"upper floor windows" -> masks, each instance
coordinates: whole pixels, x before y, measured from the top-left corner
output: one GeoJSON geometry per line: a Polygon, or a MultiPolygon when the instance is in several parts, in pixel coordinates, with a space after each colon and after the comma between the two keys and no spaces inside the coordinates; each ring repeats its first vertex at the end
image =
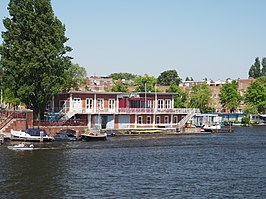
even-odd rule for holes
{"type": "Polygon", "coordinates": [[[171,108],[171,100],[170,99],[166,99],[165,102],[165,108],[167,109],[171,108]]]}
{"type": "Polygon", "coordinates": [[[158,101],[158,109],[163,109],[164,107],[164,100],[160,99],[158,101]]]}
{"type": "Polygon", "coordinates": [[[104,108],[104,99],[102,98],[98,98],[97,101],[97,110],[103,110],[104,108]]]}
{"type": "Polygon", "coordinates": [[[109,99],[108,104],[108,109],[110,110],[114,110],[115,108],[115,99],[109,99]]]}
{"type": "Polygon", "coordinates": [[[93,105],[93,99],[91,98],[87,98],[86,101],[86,109],[92,109],[93,105]]]}

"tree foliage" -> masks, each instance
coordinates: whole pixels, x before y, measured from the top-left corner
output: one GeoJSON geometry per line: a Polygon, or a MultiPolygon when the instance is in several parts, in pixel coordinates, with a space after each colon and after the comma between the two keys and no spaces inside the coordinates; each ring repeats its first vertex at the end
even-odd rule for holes
{"type": "Polygon", "coordinates": [[[250,67],[249,72],[249,77],[253,78],[257,78],[261,76],[262,75],[260,61],[258,57],[255,58],[255,63],[250,67]]]}
{"type": "Polygon", "coordinates": [[[137,92],[154,92],[155,90],[155,86],[157,82],[157,80],[154,76],[150,76],[146,74],[144,76],[140,76],[136,77],[135,82],[136,87],[135,90],[137,92]]]}
{"type": "Polygon", "coordinates": [[[121,80],[123,79],[128,80],[134,80],[137,76],[137,75],[129,73],[113,73],[108,76],[110,77],[114,80],[121,80]]]}
{"type": "Polygon", "coordinates": [[[262,60],[261,64],[262,64],[261,74],[262,76],[266,76],[266,60],[265,56],[262,60]]]}
{"type": "Polygon", "coordinates": [[[243,109],[243,112],[247,114],[257,114],[258,112],[258,110],[256,106],[252,104],[249,103],[245,104],[245,105],[243,109]]]}
{"type": "Polygon", "coordinates": [[[124,83],[120,80],[114,82],[114,86],[112,87],[111,91],[116,92],[128,92],[129,91],[128,86],[128,85],[124,83]]]}
{"type": "Polygon", "coordinates": [[[258,78],[248,86],[247,91],[244,97],[244,99],[245,103],[251,105],[249,106],[254,106],[256,107],[258,112],[261,113],[265,113],[266,107],[266,76],[265,76],[258,78]]]}
{"type": "Polygon", "coordinates": [[[190,77],[186,77],[185,80],[186,81],[194,81],[194,79],[192,77],[188,78],[190,77]]]}
{"type": "Polygon", "coordinates": [[[2,67],[4,73],[3,84],[7,96],[15,99],[19,99],[29,108],[33,110],[35,118],[43,112],[47,103],[51,97],[61,91],[65,85],[66,78],[66,73],[68,74],[71,64],[70,57],[64,55],[72,49],[64,44],[69,39],[65,37],[65,27],[58,18],[54,16],[50,0],[10,0],[8,8],[11,17],[3,20],[6,31],[2,32],[3,44],[0,51],[2,67]]]}
{"type": "Polygon", "coordinates": [[[228,82],[222,85],[221,89],[220,90],[219,96],[220,102],[222,106],[229,109],[231,111],[229,112],[234,112],[234,111],[238,106],[239,108],[240,103],[242,99],[242,98],[239,91],[238,90],[238,84],[235,80],[230,83],[228,82]]]}
{"type": "Polygon", "coordinates": [[[166,92],[177,93],[174,96],[174,107],[177,108],[185,108],[186,106],[186,101],[188,97],[188,94],[185,92],[175,84],[171,84],[169,88],[169,89],[166,90],[166,92]]]}
{"type": "Polygon", "coordinates": [[[207,112],[207,110],[209,110],[208,104],[210,99],[211,94],[211,90],[206,83],[202,83],[204,84],[198,84],[193,86],[192,89],[192,90],[188,99],[188,106],[192,108],[198,108],[203,112],[207,112]]]}
{"type": "Polygon", "coordinates": [[[159,85],[166,86],[170,86],[168,85],[174,84],[179,85],[180,81],[181,83],[181,79],[178,75],[177,71],[175,70],[169,70],[162,72],[158,77],[157,81],[159,85]]]}
{"type": "Polygon", "coordinates": [[[69,91],[71,89],[77,90],[80,84],[84,84],[85,82],[85,78],[87,74],[85,68],[81,67],[77,64],[71,64],[69,68],[65,71],[65,82],[64,89],[65,91],[69,91]]]}

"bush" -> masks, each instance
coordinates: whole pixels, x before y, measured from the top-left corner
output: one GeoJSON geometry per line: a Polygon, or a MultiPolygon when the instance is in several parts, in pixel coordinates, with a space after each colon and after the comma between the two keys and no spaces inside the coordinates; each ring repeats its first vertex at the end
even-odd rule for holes
{"type": "Polygon", "coordinates": [[[250,123],[250,119],[248,117],[244,116],[243,118],[242,116],[241,123],[244,124],[249,124],[250,123]]]}

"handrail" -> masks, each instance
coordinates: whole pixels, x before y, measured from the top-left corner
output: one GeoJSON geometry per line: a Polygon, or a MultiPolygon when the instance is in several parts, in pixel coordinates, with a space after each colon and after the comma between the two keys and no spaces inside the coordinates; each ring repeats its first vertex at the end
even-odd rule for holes
{"type": "MultiPolygon", "coordinates": [[[[73,109],[71,112],[71,113],[78,114],[84,114],[91,113],[89,114],[108,113],[119,114],[119,113],[123,114],[124,113],[134,113],[139,114],[143,113],[143,114],[147,113],[162,114],[189,114],[192,110],[196,110],[192,108],[174,108],[164,109],[146,108],[119,108],[117,109],[119,110],[106,108],[98,110],[82,108],[83,109],[73,109]]],[[[63,116],[70,112],[69,110],[67,107],[63,107],[60,111],[59,114],[61,114],[63,116]]],[[[195,113],[198,113],[198,111],[195,111],[195,113]]]]}
{"type": "Polygon", "coordinates": [[[13,121],[11,120],[15,117],[13,117],[15,112],[13,112],[9,115],[7,116],[9,117],[5,118],[5,120],[1,122],[0,126],[0,130],[1,130],[11,122],[9,121],[13,121]]]}
{"type": "Polygon", "coordinates": [[[192,109],[190,113],[188,114],[183,118],[181,118],[183,119],[179,121],[177,125],[177,130],[180,131],[182,127],[186,124],[189,119],[195,115],[195,113],[198,113],[199,111],[199,109],[192,109]]]}

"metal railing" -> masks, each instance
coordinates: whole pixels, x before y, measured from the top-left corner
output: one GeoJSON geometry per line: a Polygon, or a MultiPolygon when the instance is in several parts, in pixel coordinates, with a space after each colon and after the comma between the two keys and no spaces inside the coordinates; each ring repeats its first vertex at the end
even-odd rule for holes
{"type": "Polygon", "coordinates": [[[60,121],[34,121],[33,124],[35,126],[85,126],[87,125],[86,120],[72,120],[62,121],[58,120],[60,121]]]}
{"type": "Polygon", "coordinates": [[[18,118],[25,119],[26,117],[26,113],[21,111],[16,111],[2,110],[4,111],[0,111],[0,116],[1,120],[0,127],[0,132],[4,131],[5,127],[7,127],[13,120],[18,118]]]}
{"type": "MultiPolygon", "coordinates": [[[[133,114],[143,114],[147,113],[162,114],[188,114],[193,110],[195,110],[195,113],[199,113],[200,112],[196,110],[198,109],[188,108],[173,108],[165,109],[145,108],[127,108],[109,109],[107,108],[95,110],[96,109],[90,109],[81,108],[77,109],[72,109],[71,113],[80,114],[100,114],[98,113],[105,114],[111,114],[109,113],[118,114],[128,114],[126,113],[133,114]]],[[[70,109],[68,107],[64,107],[59,113],[63,115],[66,115],[70,109]]]]}

